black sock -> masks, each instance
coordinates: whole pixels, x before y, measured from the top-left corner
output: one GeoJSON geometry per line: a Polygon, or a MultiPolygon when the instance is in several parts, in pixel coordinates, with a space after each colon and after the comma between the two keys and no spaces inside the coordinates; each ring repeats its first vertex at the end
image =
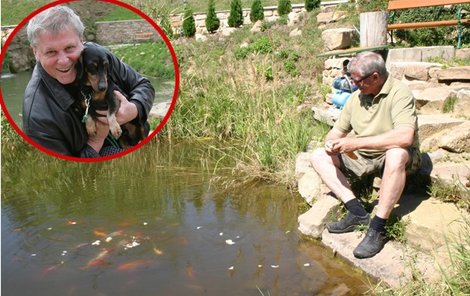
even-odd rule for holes
{"type": "Polygon", "coordinates": [[[387,232],[385,230],[386,222],[387,224],[387,219],[383,219],[377,216],[374,216],[371,221],[369,227],[377,231],[378,232],[383,233],[387,232]]]}
{"type": "Polygon", "coordinates": [[[367,212],[361,204],[357,198],[355,198],[345,203],[347,210],[356,216],[363,217],[368,214],[367,213],[367,212]]]}

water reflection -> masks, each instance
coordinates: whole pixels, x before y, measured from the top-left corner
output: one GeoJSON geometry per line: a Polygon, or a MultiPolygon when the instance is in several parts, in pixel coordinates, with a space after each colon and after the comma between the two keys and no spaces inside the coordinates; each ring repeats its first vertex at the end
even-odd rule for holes
{"type": "MultiPolygon", "coordinates": [[[[262,184],[245,184],[235,189],[226,189],[216,182],[212,182],[214,165],[222,156],[204,144],[186,143],[167,145],[154,142],[125,157],[105,163],[73,163],[49,157],[29,148],[3,152],[2,183],[2,292],[9,295],[256,295],[307,295],[328,293],[345,284],[353,295],[365,291],[364,278],[339,261],[314,242],[304,240],[296,230],[299,198],[277,186],[262,184]]],[[[233,165],[222,160],[218,164],[218,175],[224,177],[233,165]]]]}

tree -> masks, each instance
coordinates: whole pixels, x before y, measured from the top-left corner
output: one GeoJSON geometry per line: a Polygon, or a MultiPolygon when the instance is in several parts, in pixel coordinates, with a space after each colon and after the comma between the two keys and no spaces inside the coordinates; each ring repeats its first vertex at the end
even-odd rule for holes
{"type": "Polygon", "coordinates": [[[305,0],[305,9],[309,12],[316,8],[320,7],[320,0],[305,0]]]}
{"type": "Polygon", "coordinates": [[[209,0],[208,11],[205,21],[207,31],[211,33],[215,32],[219,27],[220,25],[220,21],[216,14],[214,0],[209,0]]]}
{"type": "Polygon", "coordinates": [[[253,22],[253,23],[259,20],[263,20],[264,18],[264,9],[262,5],[261,0],[254,0],[252,6],[251,5],[250,18],[251,22],[253,22]]]}
{"type": "Polygon", "coordinates": [[[194,36],[196,31],[195,20],[193,16],[192,9],[188,6],[185,7],[185,8],[183,24],[183,32],[184,36],[188,37],[192,37],[194,36]]]}
{"type": "Polygon", "coordinates": [[[278,3],[278,14],[281,16],[289,14],[292,10],[291,1],[289,0],[279,0],[278,3]]]}
{"type": "Polygon", "coordinates": [[[240,0],[232,0],[231,3],[231,7],[230,14],[228,19],[228,23],[229,27],[240,27],[243,23],[243,14],[241,2],[240,0]]]}

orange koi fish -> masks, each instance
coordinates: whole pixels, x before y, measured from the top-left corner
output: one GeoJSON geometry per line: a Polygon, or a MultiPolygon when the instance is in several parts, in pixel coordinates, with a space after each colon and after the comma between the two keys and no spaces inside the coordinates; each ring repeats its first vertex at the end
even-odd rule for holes
{"type": "Polygon", "coordinates": [[[111,264],[105,259],[110,253],[112,251],[108,249],[103,249],[97,256],[89,261],[86,266],[81,267],[82,270],[84,270],[94,266],[99,266],[111,264]]]}
{"type": "Polygon", "coordinates": [[[64,261],[61,261],[60,263],[53,265],[43,270],[42,275],[45,276],[46,276],[50,273],[56,270],[64,265],[64,261]]]}
{"type": "Polygon", "coordinates": [[[143,266],[148,265],[153,261],[149,260],[139,259],[141,260],[137,260],[126,263],[120,264],[117,268],[117,270],[121,271],[125,271],[134,270],[138,268],[143,266]]]}
{"type": "Polygon", "coordinates": [[[94,231],[94,235],[99,237],[103,237],[107,235],[106,233],[101,231],[95,230],[94,231]]]}

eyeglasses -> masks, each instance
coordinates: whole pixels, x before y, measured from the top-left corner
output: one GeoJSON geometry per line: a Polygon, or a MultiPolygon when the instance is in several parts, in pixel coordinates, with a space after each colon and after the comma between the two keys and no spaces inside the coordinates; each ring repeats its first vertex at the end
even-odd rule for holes
{"type": "Polygon", "coordinates": [[[351,79],[354,83],[354,84],[358,86],[359,84],[370,77],[377,72],[372,72],[372,73],[358,80],[356,80],[352,78],[351,79]]]}

